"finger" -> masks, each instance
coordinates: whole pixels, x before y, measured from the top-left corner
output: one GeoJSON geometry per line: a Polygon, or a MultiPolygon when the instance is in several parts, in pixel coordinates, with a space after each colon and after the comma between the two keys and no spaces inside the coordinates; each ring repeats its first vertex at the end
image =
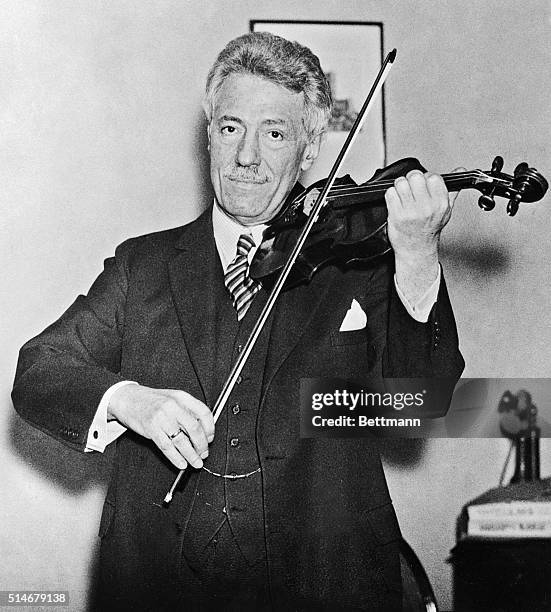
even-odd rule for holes
{"type": "MultiPolygon", "coordinates": [[[[187,437],[197,456],[197,457],[205,455],[205,458],[208,454],[208,441],[202,425],[200,421],[195,416],[190,410],[184,410],[186,411],[181,411],[175,416],[178,423],[176,429],[180,428],[185,432],[186,436],[179,436],[178,440],[183,437],[187,437]]],[[[194,465],[194,461],[189,462],[194,465]]]]}
{"type": "Polygon", "coordinates": [[[164,437],[168,437],[173,448],[190,464],[194,467],[202,467],[201,455],[208,451],[208,442],[200,424],[190,411],[179,406],[172,398],[166,407],[166,411],[157,413],[155,422],[153,439],[162,443],[162,449],[164,453],[166,448],[164,437]]]}
{"type": "MultiPolygon", "coordinates": [[[[196,450],[192,445],[187,435],[182,430],[179,434],[171,439],[173,445],[183,458],[195,468],[201,468],[203,464],[202,457],[200,457],[196,450]]],[[[202,453],[205,457],[208,456],[208,450],[206,450],[202,453]]]]}
{"type": "Polygon", "coordinates": [[[449,202],[449,194],[446,186],[443,179],[440,175],[428,173],[425,175],[426,179],[426,183],[429,194],[431,198],[447,206],[449,202]]]}
{"type": "Polygon", "coordinates": [[[428,200],[430,196],[425,176],[420,170],[411,170],[406,176],[413,198],[417,204],[422,204],[429,201],[428,200]]]}
{"type": "Polygon", "coordinates": [[[385,191],[385,196],[386,206],[388,210],[388,216],[390,222],[396,217],[397,217],[402,208],[402,204],[400,201],[400,197],[397,192],[395,187],[391,187],[385,191]]]}
{"type": "Polygon", "coordinates": [[[187,467],[188,463],[175,446],[169,436],[164,431],[158,431],[152,438],[153,441],[170,462],[177,468],[181,470],[185,469],[187,467]]]}
{"type": "Polygon", "coordinates": [[[398,177],[394,182],[394,186],[399,197],[401,205],[405,207],[411,206],[414,202],[414,198],[407,177],[398,177]]]}
{"type": "Polygon", "coordinates": [[[199,400],[188,393],[182,391],[178,391],[174,393],[178,403],[190,410],[200,422],[202,426],[209,443],[214,439],[215,430],[215,426],[212,413],[209,407],[199,400]]]}
{"type": "MultiPolygon", "coordinates": [[[[460,190],[456,190],[458,191],[450,191],[449,194],[449,199],[450,207],[454,208],[453,207],[453,206],[459,194],[460,190]]],[[[452,174],[456,174],[460,173],[467,172],[467,169],[463,167],[459,167],[452,170],[452,174]]]]}

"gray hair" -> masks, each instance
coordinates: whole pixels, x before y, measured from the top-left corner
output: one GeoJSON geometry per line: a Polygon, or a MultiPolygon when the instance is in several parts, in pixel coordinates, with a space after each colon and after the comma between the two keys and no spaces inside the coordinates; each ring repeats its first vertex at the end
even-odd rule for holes
{"type": "Polygon", "coordinates": [[[304,127],[309,138],[313,138],[324,131],[330,118],[332,102],[330,86],[321,68],[318,57],[307,47],[267,32],[256,32],[243,35],[229,42],[218,56],[208,75],[204,103],[205,112],[209,121],[212,116],[215,97],[227,77],[232,74],[250,74],[266,79],[295,93],[303,93],[305,114],[303,118],[304,127]]]}

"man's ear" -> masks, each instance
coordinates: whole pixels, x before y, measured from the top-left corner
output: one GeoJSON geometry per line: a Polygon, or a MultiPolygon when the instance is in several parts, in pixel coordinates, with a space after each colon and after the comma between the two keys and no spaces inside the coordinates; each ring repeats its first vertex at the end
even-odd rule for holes
{"type": "Polygon", "coordinates": [[[202,105],[206,120],[206,126],[208,142],[207,148],[210,152],[211,140],[211,136],[210,131],[212,116],[212,110],[206,99],[203,98],[202,105]]]}
{"type": "Polygon", "coordinates": [[[318,156],[320,151],[322,135],[318,133],[318,135],[308,142],[304,151],[301,166],[301,170],[305,171],[309,169],[318,156]]]}
{"type": "Polygon", "coordinates": [[[211,137],[210,126],[210,122],[207,122],[206,128],[207,132],[208,143],[207,146],[207,150],[210,151],[211,143],[211,137]]]}

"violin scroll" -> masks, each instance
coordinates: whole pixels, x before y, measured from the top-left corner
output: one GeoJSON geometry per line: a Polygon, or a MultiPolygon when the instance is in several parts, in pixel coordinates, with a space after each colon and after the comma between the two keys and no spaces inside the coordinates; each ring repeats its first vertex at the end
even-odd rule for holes
{"type": "Polygon", "coordinates": [[[494,196],[497,195],[508,199],[507,212],[510,216],[514,216],[518,211],[521,202],[535,202],[543,198],[548,188],[548,181],[534,168],[530,168],[527,163],[523,162],[517,165],[512,176],[502,172],[503,159],[500,155],[493,160],[492,169],[488,172],[482,172],[472,186],[478,189],[482,194],[479,199],[478,203],[481,209],[488,211],[492,210],[495,206],[494,196]]]}

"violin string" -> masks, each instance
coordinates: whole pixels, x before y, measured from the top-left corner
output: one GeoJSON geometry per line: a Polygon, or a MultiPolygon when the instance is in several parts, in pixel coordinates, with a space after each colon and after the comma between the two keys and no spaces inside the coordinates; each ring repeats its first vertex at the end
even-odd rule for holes
{"type": "MultiPolygon", "coordinates": [[[[330,193],[333,194],[333,193],[341,195],[346,194],[359,194],[371,191],[378,191],[394,186],[394,180],[382,180],[380,181],[375,181],[362,186],[337,186],[332,189],[330,193]]],[[[443,175],[443,178],[448,180],[448,183],[451,183],[463,180],[466,178],[473,178],[480,175],[474,172],[468,173],[460,173],[452,175],[443,175]]]]}
{"type": "MultiPolygon", "coordinates": [[[[371,183],[363,185],[356,185],[334,186],[330,191],[326,199],[329,200],[344,196],[362,195],[368,193],[375,193],[384,191],[394,185],[394,180],[388,180],[375,181],[371,183]]],[[[468,172],[457,173],[446,175],[442,175],[450,187],[456,186],[456,183],[461,183],[468,178],[474,178],[484,176],[488,176],[480,171],[466,171],[468,172]]],[[[306,198],[309,192],[304,192],[295,199],[294,204],[301,204],[306,198]]]]}
{"type": "MultiPolygon", "coordinates": [[[[351,186],[336,186],[332,188],[328,196],[328,198],[346,195],[359,195],[367,193],[374,193],[385,190],[394,185],[394,180],[383,180],[379,181],[375,181],[362,186],[355,185],[351,186]]],[[[452,187],[466,179],[480,177],[480,173],[476,171],[469,172],[465,172],[448,175],[442,175],[447,184],[452,187]]]]}

